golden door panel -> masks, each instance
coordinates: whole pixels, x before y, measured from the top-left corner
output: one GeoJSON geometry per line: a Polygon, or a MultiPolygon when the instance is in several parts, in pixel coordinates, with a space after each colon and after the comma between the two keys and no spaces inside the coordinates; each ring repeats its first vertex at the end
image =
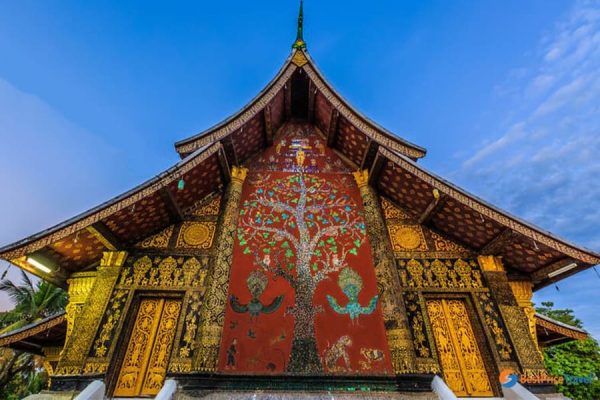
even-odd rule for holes
{"type": "Polygon", "coordinates": [[[162,386],[179,315],[181,306],[181,300],[151,298],[142,300],[127,347],[115,389],[114,396],[119,397],[131,397],[141,395],[156,395],[162,386]]]}
{"type": "Polygon", "coordinates": [[[156,395],[160,390],[163,384],[167,369],[169,358],[181,308],[181,301],[177,300],[166,300],[163,309],[150,359],[141,392],[142,395],[156,395]]]}
{"type": "Polygon", "coordinates": [[[493,396],[491,385],[473,330],[464,300],[455,300],[437,299],[427,301],[427,308],[439,355],[445,381],[457,396],[493,396]]]}

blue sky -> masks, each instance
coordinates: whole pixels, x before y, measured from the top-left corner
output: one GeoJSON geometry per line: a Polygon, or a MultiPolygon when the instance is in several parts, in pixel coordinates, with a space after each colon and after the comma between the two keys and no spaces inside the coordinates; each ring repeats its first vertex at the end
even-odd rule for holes
{"type": "MultiPolygon", "coordinates": [[[[597,1],[508,0],[504,1],[305,1],[305,36],[312,56],[329,80],[353,105],[395,133],[430,150],[422,165],[493,203],[566,238],[600,251],[600,160],[600,5],[597,1]]],[[[146,2],[66,2],[0,2],[0,186],[4,189],[0,198],[0,244],[8,243],[64,220],[126,190],[165,169],[178,160],[172,143],[206,128],[238,110],[272,78],[289,53],[294,36],[297,1],[146,2]]],[[[553,286],[537,292],[535,301],[553,300],[560,307],[573,308],[591,333],[600,338],[600,315],[597,295],[600,278],[590,269],[560,283],[558,292],[553,286]]]]}

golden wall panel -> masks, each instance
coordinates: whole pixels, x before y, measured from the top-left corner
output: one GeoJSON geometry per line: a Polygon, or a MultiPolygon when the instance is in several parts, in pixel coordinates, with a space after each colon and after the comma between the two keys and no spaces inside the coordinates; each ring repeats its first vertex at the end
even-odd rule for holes
{"type": "Polygon", "coordinates": [[[422,228],[418,225],[388,224],[388,230],[392,245],[393,251],[425,251],[428,249],[423,232],[422,228]]]}
{"type": "Polygon", "coordinates": [[[73,333],[67,342],[57,367],[56,375],[77,375],[81,373],[86,357],[91,346],[99,324],[113,289],[118,277],[119,272],[127,256],[127,252],[105,252],[98,270],[97,277],[94,282],[92,291],[93,295],[89,296],[82,310],[75,320],[73,333]]]}
{"type": "Polygon", "coordinates": [[[182,224],[177,240],[176,247],[181,248],[210,249],[212,245],[216,229],[216,222],[209,222],[205,221],[201,222],[187,221],[182,224]]]}
{"type": "Polygon", "coordinates": [[[173,233],[174,229],[174,225],[171,225],[160,232],[143,240],[136,245],[136,247],[141,248],[166,248],[169,246],[169,242],[173,233]]]}

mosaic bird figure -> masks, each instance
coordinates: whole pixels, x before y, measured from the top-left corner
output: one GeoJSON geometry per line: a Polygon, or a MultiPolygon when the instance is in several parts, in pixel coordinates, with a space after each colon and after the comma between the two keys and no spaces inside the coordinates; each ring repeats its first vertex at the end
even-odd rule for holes
{"type": "Polygon", "coordinates": [[[240,303],[238,297],[233,294],[230,298],[230,304],[233,310],[238,313],[249,313],[252,319],[258,317],[261,313],[268,314],[277,310],[283,301],[284,295],[276,296],[270,304],[266,305],[261,302],[259,298],[264,291],[268,283],[268,277],[260,271],[253,271],[248,277],[246,281],[249,290],[251,294],[251,300],[246,304],[240,303]]]}
{"type": "Polygon", "coordinates": [[[284,295],[277,296],[269,305],[263,305],[258,298],[253,298],[246,304],[241,304],[236,296],[232,295],[230,299],[230,303],[233,310],[238,313],[244,313],[248,312],[252,317],[258,317],[262,313],[268,314],[273,312],[277,310],[283,301],[284,295]]]}
{"type": "Polygon", "coordinates": [[[369,315],[374,311],[377,305],[378,295],[374,296],[366,307],[363,307],[358,300],[358,296],[362,288],[362,279],[358,273],[349,267],[345,267],[340,273],[338,279],[338,284],[348,299],[346,306],[340,306],[337,301],[333,296],[329,295],[326,296],[330,305],[335,312],[339,314],[349,314],[351,320],[353,321],[361,315],[369,315]]]}

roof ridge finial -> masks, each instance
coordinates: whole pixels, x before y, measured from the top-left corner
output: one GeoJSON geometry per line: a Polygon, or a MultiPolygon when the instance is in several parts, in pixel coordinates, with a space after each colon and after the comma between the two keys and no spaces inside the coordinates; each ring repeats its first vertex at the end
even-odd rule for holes
{"type": "Polygon", "coordinates": [[[300,0],[300,5],[298,18],[297,35],[296,39],[292,46],[293,49],[304,50],[306,50],[306,44],[303,38],[303,0],[300,0]]]}

